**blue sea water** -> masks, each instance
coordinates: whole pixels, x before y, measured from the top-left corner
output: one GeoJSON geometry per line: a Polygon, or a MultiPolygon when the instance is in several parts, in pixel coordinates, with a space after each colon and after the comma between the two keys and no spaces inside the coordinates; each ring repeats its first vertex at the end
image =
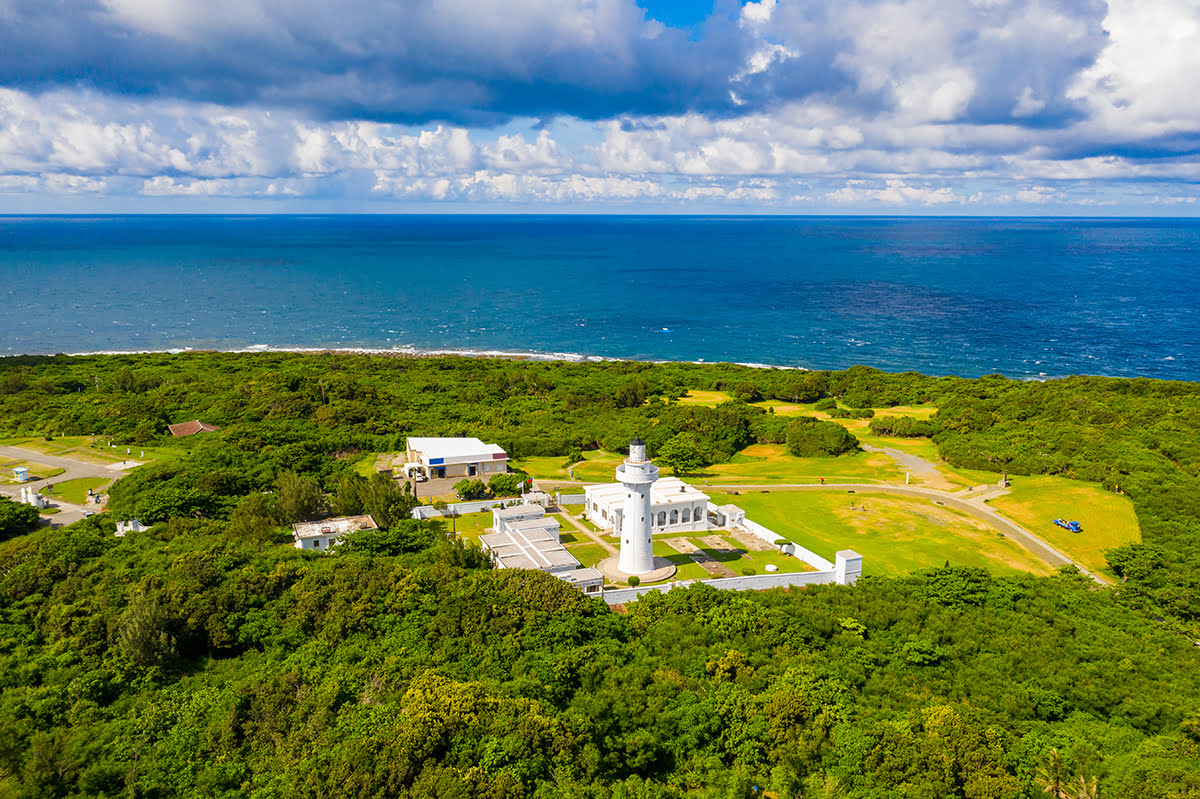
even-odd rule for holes
{"type": "Polygon", "coordinates": [[[883,369],[972,376],[998,372],[1015,378],[1089,374],[1200,380],[1200,221],[1174,220],[487,216],[116,216],[112,217],[0,217],[0,354],[174,349],[355,348],[529,352],[632,359],[729,361],[818,368],[866,364],[883,369]]]}

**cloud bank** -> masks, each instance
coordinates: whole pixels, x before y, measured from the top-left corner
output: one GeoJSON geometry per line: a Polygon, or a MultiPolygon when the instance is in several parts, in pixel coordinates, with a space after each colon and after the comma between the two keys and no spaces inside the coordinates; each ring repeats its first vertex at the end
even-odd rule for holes
{"type": "Polygon", "coordinates": [[[931,0],[762,0],[718,3],[704,22],[689,30],[670,27],[631,0],[311,0],[0,0],[0,199],[64,197],[338,199],[369,203],[604,204],[670,209],[718,204],[772,210],[1041,209],[1049,207],[1194,208],[1200,169],[1200,106],[1186,76],[1200,72],[1200,2],[1193,0],[970,0],[952,5],[931,0]]]}

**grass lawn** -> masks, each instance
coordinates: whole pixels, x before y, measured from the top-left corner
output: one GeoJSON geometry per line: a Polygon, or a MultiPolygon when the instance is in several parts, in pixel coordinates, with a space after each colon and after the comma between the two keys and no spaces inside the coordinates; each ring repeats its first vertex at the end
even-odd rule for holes
{"type": "MultiPolygon", "coordinates": [[[[537,479],[556,480],[571,480],[572,478],[564,464],[567,456],[533,456],[523,459],[511,461],[510,465],[513,470],[519,470],[537,479]]],[[[588,470],[590,460],[606,457],[615,457],[614,465],[623,459],[624,455],[616,455],[599,450],[590,450],[583,453],[584,461],[575,466],[575,479],[591,479],[580,476],[580,470],[588,470]]]]}
{"type": "Polygon", "coordinates": [[[142,463],[163,459],[179,457],[187,452],[186,448],[177,446],[149,446],[127,445],[111,446],[107,438],[87,436],[56,437],[52,442],[38,437],[13,438],[0,440],[0,445],[18,447],[56,456],[99,465],[108,465],[126,460],[134,460],[142,463]]]}
{"type": "Polygon", "coordinates": [[[904,474],[892,459],[883,454],[862,452],[834,458],[798,458],[788,454],[782,444],[755,444],[741,451],[731,462],[707,467],[701,475],[688,477],[688,482],[701,486],[705,481],[709,484],[818,483],[822,477],[831,482],[903,482],[904,474]]]}
{"type": "Polygon", "coordinates": [[[1140,530],[1131,500],[1126,496],[1104,490],[1101,485],[1052,476],[1015,476],[1011,478],[1011,493],[987,502],[993,508],[1021,525],[1091,571],[1108,571],[1103,550],[1141,541],[1140,530]],[[1079,521],[1083,529],[1081,533],[1073,533],[1053,525],[1054,518],[1079,521]]]}
{"type": "Polygon", "coordinates": [[[106,487],[112,482],[112,478],[96,477],[85,477],[65,481],[43,488],[42,493],[60,500],[77,505],[85,505],[88,489],[92,489],[99,492],[102,487],[106,487]]]}
{"type": "Polygon", "coordinates": [[[733,398],[728,393],[721,391],[689,390],[688,394],[682,397],[678,401],[679,404],[692,405],[700,405],[714,407],[733,398]]]}
{"type": "Polygon", "coordinates": [[[999,575],[1026,572],[1049,574],[1050,566],[970,515],[924,500],[867,493],[778,491],[745,493],[737,495],[711,495],[716,505],[731,502],[743,508],[749,518],[832,561],[837,550],[851,549],[863,555],[865,575],[898,575],[942,565],[946,560],[955,565],[979,566],[999,575]]]}
{"type": "Polygon", "coordinates": [[[603,547],[599,544],[589,541],[582,543],[566,546],[567,551],[578,559],[583,567],[593,567],[601,561],[608,557],[610,553],[603,547]]]}
{"type": "Polygon", "coordinates": [[[33,461],[0,458],[0,482],[12,484],[17,484],[12,469],[19,467],[29,468],[31,480],[45,479],[57,476],[65,471],[61,468],[53,467],[33,461]]]}
{"type": "Polygon", "coordinates": [[[464,514],[452,518],[446,516],[439,520],[445,524],[447,531],[454,530],[463,538],[479,545],[479,538],[484,532],[486,528],[490,528],[492,524],[492,514],[490,510],[476,513],[464,514]]]}

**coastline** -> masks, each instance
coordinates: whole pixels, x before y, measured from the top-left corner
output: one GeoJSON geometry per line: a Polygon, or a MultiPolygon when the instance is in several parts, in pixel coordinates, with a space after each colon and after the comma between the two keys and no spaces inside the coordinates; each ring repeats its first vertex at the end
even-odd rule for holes
{"type": "Polygon", "coordinates": [[[193,353],[250,354],[277,353],[302,354],[337,354],[403,358],[459,357],[496,359],[500,360],[587,363],[630,362],[656,364],[685,363],[695,365],[729,364],[753,369],[799,371],[814,371],[808,367],[751,362],[724,361],[621,358],[566,352],[552,352],[525,350],[477,350],[461,348],[428,348],[406,347],[379,348],[367,347],[320,347],[253,345],[226,349],[218,348],[180,348],[78,351],[59,353],[12,353],[0,355],[0,359],[24,357],[53,357],[58,354],[72,357],[139,355],[173,355],[193,353]]]}

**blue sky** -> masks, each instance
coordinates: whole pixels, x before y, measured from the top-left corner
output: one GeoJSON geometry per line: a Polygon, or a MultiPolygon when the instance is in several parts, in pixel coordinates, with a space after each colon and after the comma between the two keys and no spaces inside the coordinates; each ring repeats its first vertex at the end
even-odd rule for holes
{"type": "Polygon", "coordinates": [[[1191,82],[1200,71],[1200,4],[1195,0],[767,0],[705,4],[659,0],[641,6],[630,0],[65,0],[0,0],[0,213],[129,211],[362,212],[368,211],[1110,215],[1195,215],[1200,199],[1200,105],[1191,82]]]}

